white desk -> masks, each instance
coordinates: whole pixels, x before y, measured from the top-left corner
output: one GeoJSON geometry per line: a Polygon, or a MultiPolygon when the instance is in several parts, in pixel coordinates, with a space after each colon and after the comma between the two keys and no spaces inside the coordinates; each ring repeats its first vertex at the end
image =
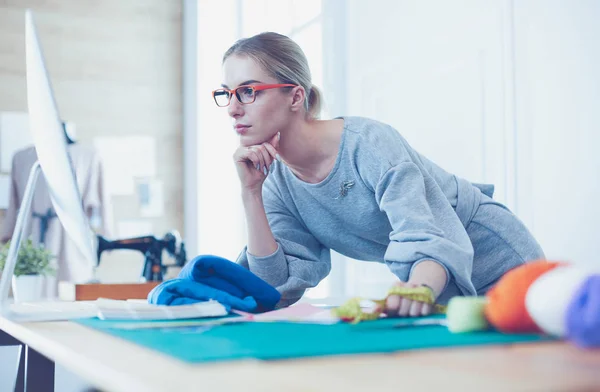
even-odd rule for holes
{"type": "Polygon", "coordinates": [[[30,353],[29,380],[34,380],[37,390],[52,390],[54,365],[51,361],[59,364],[102,390],[132,392],[220,390],[235,391],[303,391],[320,390],[339,391],[408,390],[517,391],[600,390],[600,350],[585,352],[565,343],[548,343],[414,351],[391,354],[344,356],[270,362],[254,361],[240,361],[215,364],[188,364],[72,322],[15,323],[0,317],[0,329],[29,347],[30,353]]]}

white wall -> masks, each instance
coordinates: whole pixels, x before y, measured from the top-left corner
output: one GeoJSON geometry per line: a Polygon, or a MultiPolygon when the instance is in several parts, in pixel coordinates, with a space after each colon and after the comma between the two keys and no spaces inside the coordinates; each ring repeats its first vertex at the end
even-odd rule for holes
{"type": "Polygon", "coordinates": [[[570,1],[515,1],[515,24],[516,62],[515,66],[517,111],[516,132],[518,136],[518,205],[520,214],[533,228],[548,257],[598,264],[600,251],[600,208],[598,201],[600,194],[600,54],[600,2],[594,0],[570,1]]]}
{"type": "Polygon", "coordinates": [[[218,2],[200,1],[197,7],[197,85],[196,97],[197,121],[196,135],[195,146],[191,149],[196,155],[195,178],[197,185],[197,207],[195,218],[198,223],[195,253],[190,253],[191,258],[197,254],[213,254],[234,260],[245,244],[245,227],[240,197],[239,181],[231,158],[239,142],[225,109],[216,107],[210,92],[219,87],[222,82],[221,58],[227,49],[239,38],[238,13],[238,0],[223,0],[218,2]]]}
{"type": "MultiPolygon", "coordinates": [[[[496,198],[512,206],[514,170],[508,151],[514,148],[510,138],[512,122],[510,109],[513,105],[512,96],[505,88],[511,70],[506,55],[507,35],[510,26],[506,17],[506,3],[499,1],[407,1],[379,0],[368,2],[354,0],[348,2],[347,35],[348,45],[347,71],[347,114],[366,116],[392,124],[419,151],[447,170],[472,181],[496,184],[496,198]]],[[[349,295],[383,295],[395,279],[384,265],[351,262],[347,275],[346,288],[349,295]]]]}
{"type": "MultiPolygon", "coordinates": [[[[548,258],[592,263],[600,250],[599,233],[600,209],[595,202],[600,193],[598,177],[600,170],[600,74],[600,23],[600,2],[590,0],[577,2],[520,0],[405,1],[381,0],[369,1],[352,0],[347,3],[347,114],[372,117],[392,124],[420,151],[449,171],[473,181],[491,182],[497,186],[495,198],[505,203],[522,218],[543,246],[548,258]]],[[[385,267],[350,260],[346,281],[346,295],[382,295],[393,278],[385,267]]]]}

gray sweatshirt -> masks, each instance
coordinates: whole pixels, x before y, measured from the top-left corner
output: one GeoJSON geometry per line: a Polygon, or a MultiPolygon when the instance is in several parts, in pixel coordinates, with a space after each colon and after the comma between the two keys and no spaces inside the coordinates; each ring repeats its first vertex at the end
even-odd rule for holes
{"type": "Polygon", "coordinates": [[[442,265],[453,279],[463,295],[475,295],[476,291],[471,280],[473,265],[473,247],[465,229],[479,204],[482,191],[491,196],[494,186],[473,184],[447,172],[415,151],[394,127],[370,119],[357,117],[344,117],[344,127],[339,152],[332,172],[321,183],[311,184],[300,180],[282,163],[276,161],[263,186],[263,202],[270,226],[279,248],[272,254],[262,257],[255,257],[244,248],[236,261],[276,288],[282,293],[281,306],[287,306],[300,299],[306,288],[315,287],[331,270],[330,249],[354,259],[385,263],[400,280],[407,281],[413,268],[421,261],[432,260],[442,265]]]}

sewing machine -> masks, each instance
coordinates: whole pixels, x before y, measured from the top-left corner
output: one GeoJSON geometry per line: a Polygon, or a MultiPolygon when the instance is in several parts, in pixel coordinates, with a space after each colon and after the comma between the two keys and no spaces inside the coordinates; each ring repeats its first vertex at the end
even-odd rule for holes
{"type": "Polygon", "coordinates": [[[116,240],[109,240],[97,234],[97,253],[98,265],[100,264],[102,252],[109,250],[137,250],[143,253],[145,258],[144,267],[142,273],[142,277],[148,282],[162,281],[164,275],[168,268],[177,267],[182,267],[186,262],[186,255],[185,246],[178,231],[170,231],[160,239],[150,235],[132,238],[116,240]],[[174,259],[174,263],[164,265],[162,255],[165,250],[174,259]]]}

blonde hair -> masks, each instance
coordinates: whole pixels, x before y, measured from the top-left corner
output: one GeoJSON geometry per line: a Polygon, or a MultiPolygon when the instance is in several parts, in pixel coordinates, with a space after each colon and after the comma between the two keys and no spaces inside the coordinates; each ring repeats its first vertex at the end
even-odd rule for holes
{"type": "Polygon", "coordinates": [[[306,98],[304,104],[308,117],[312,119],[319,118],[322,103],[321,94],[318,88],[312,84],[310,71],[306,57],[299,45],[287,36],[272,32],[265,32],[251,37],[238,40],[227,50],[223,57],[223,62],[232,55],[245,55],[255,60],[273,77],[281,83],[288,83],[302,86],[306,92],[306,98]]]}

